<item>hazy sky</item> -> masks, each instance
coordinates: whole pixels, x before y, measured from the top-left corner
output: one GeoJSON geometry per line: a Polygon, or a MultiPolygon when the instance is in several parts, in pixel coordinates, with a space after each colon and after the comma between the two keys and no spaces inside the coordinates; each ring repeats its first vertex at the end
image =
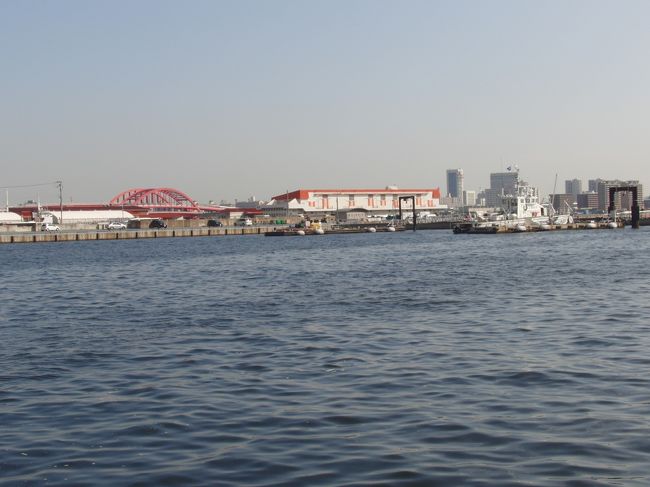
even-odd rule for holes
{"type": "MultiPolygon", "coordinates": [[[[172,186],[199,200],[265,198],[296,188],[375,188],[393,184],[403,187],[439,187],[446,192],[445,169],[463,167],[467,190],[489,187],[489,173],[518,163],[523,178],[550,193],[557,172],[559,193],[564,191],[564,179],[620,178],[641,180],[650,194],[650,1],[486,1],[331,0],[189,1],[52,1],[0,0],[0,187],[63,180],[66,201],[104,201],[131,187],[172,186]]],[[[58,194],[53,187],[10,190],[11,201],[39,193],[50,201],[58,194]]]]}

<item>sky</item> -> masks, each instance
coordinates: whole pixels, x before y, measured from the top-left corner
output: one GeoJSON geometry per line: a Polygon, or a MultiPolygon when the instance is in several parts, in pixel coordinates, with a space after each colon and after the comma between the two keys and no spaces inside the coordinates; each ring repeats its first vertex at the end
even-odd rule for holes
{"type": "Polygon", "coordinates": [[[126,189],[140,187],[174,187],[201,202],[269,197],[299,188],[441,188],[446,193],[446,169],[463,168],[466,190],[489,188],[489,175],[517,163],[523,179],[541,188],[542,193],[563,192],[565,179],[610,179],[639,179],[647,188],[650,183],[650,29],[650,2],[643,0],[513,0],[279,0],[189,1],[139,0],[71,1],[0,0],[0,188],[8,186],[11,205],[37,196],[45,201],[58,201],[58,189],[50,182],[62,180],[65,202],[105,202],[126,189]]]}

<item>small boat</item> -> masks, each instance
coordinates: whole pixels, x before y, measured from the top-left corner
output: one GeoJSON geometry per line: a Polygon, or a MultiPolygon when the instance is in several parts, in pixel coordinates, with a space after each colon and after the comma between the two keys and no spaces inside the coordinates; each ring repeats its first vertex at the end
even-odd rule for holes
{"type": "Polygon", "coordinates": [[[453,234],[494,234],[498,232],[498,226],[485,226],[461,224],[458,224],[453,227],[453,234]]]}
{"type": "Polygon", "coordinates": [[[613,228],[611,229],[619,228],[616,209],[615,211],[614,209],[610,214],[609,220],[607,222],[607,228],[613,228]]]}
{"type": "Polygon", "coordinates": [[[367,228],[367,230],[369,233],[375,233],[377,231],[375,227],[371,227],[367,228]]]}
{"type": "Polygon", "coordinates": [[[592,220],[586,224],[586,228],[589,229],[594,229],[598,228],[598,227],[597,223],[593,220],[592,220]]]}

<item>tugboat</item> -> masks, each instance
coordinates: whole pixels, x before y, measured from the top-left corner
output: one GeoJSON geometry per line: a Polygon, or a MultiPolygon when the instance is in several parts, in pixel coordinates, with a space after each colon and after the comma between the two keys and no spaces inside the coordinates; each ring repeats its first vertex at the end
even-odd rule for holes
{"type": "Polygon", "coordinates": [[[456,224],[453,228],[453,233],[458,234],[464,233],[473,234],[487,234],[501,232],[522,232],[537,230],[549,229],[551,224],[555,223],[553,216],[554,212],[552,206],[540,203],[536,189],[519,179],[518,168],[515,173],[515,189],[514,194],[501,196],[501,211],[485,215],[473,214],[467,216],[466,221],[456,224]]]}

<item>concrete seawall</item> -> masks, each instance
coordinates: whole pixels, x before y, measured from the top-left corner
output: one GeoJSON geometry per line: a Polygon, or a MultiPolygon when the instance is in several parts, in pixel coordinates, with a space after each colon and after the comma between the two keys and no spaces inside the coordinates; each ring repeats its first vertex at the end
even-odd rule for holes
{"type": "Polygon", "coordinates": [[[209,228],[203,227],[195,228],[158,229],[154,230],[145,229],[114,231],[96,231],[78,232],[72,231],[5,234],[0,234],[0,244],[13,243],[34,243],[109,240],[118,240],[152,238],[191,237],[223,236],[234,235],[259,235],[276,228],[265,226],[257,226],[253,227],[243,227],[209,228]]]}

